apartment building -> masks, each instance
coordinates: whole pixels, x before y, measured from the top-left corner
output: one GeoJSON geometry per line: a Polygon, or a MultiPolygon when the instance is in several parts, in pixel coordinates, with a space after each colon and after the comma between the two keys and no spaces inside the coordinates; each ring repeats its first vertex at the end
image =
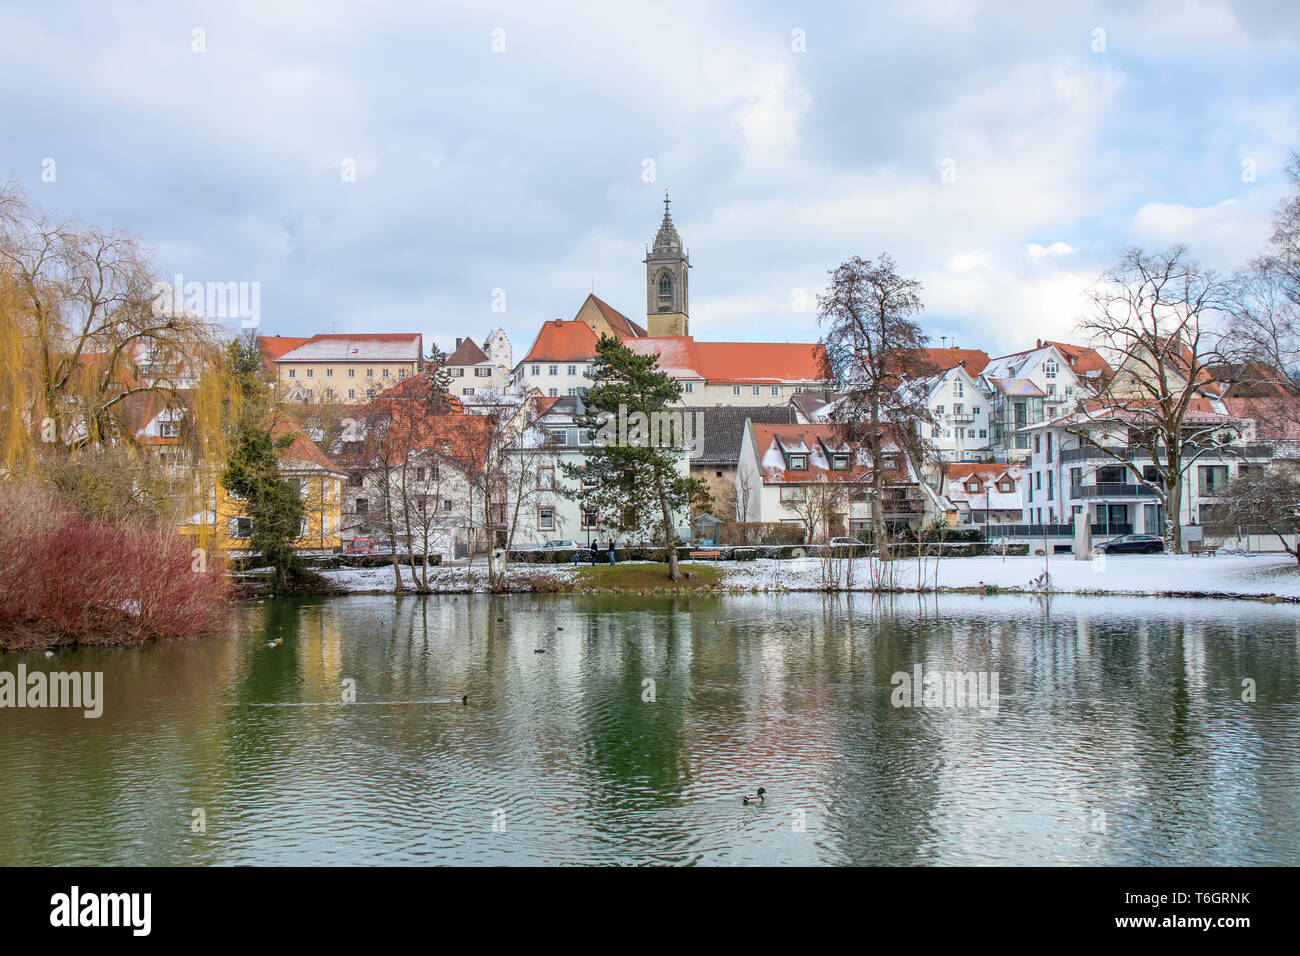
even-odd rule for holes
{"type": "Polygon", "coordinates": [[[319,334],[306,339],[288,339],[276,336],[259,337],[258,341],[269,366],[274,370],[273,379],[287,402],[362,404],[379,393],[419,374],[423,368],[422,334],[416,333],[357,333],[353,334],[319,334]]]}

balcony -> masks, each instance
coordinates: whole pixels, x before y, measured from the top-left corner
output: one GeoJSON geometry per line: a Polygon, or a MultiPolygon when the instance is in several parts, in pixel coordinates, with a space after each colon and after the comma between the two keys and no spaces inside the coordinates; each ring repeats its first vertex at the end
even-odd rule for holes
{"type": "Polygon", "coordinates": [[[1093,484],[1074,485],[1070,487],[1070,498],[1110,498],[1155,497],[1155,492],[1144,485],[1115,482],[1100,482],[1093,484]]]}
{"type": "Polygon", "coordinates": [[[922,502],[918,499],[885,499],[882,505],[882,511],[886,517],[902,517],[918,515],[922,513],[922,502]]]}
{"type": "Polygon", "coordinates": [[[954,413],[947,416],[948,420],[956,424],[969,424],[975,422],[975,415],[968,413],[954,413]]]}
{"type": "MultiPolygon", "coordinates": [[[[1105,459],[1115,460],[1116,456],[1124,460],[1130,460],[1149,457],[1149,452],[1144,448],[1133,446],[1116,446],[1106,451],[1091,447],[1086,447],[1066,449],[1061,452],[1061,461],[1065,463],[1077,461],[1105,459]]],[[[1216,455],[1229,458],[1272,458],[1274,450],[1272,444],[1260,443],[1228,445],[1214,451],[1216,455]]],[[[1155,450],[1163,458],[1167,451],[1162,445],[1155,450]]]]}

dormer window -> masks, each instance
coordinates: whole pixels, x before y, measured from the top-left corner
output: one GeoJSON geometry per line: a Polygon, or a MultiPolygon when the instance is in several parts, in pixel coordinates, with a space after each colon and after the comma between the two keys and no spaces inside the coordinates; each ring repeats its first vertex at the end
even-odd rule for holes
{"type": "Polygon", "coordinates": [[[808,467],[806,454],[792,454],[788,456],[788,470],[795,471],[806,471],[808,467]]]}
{"type": "Polygon", "coordinates": [[[896,470],[898,467],[898,459],[896,454],[886,454],[881,456],[881,460],[882,468],[886,470],[896,470]]]}
{"type": "Polygon", "coordinates": [[[831,467],[833,471],[846,471],[849,467],[849,454],[836,454],[831,456],[831,467]]]}
{"type": "Polygon", "coordinates": [[[1005,493],[1011,493],[1014,489],[1014,484],[1009,480],[1005,480],[998,483],[997,487],[1000,492],[1005,493]]]}
{"type": "Polygon", "coordinates": [[[978,493],[982,490],[982,486],[980,480],[972,477],[966,484],[966,490],[971,493],[978,493]]]}

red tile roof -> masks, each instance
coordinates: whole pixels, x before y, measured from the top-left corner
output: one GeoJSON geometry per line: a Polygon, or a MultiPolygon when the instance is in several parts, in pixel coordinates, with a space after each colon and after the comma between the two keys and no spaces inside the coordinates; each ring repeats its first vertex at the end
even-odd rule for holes
{"type": "MultiPolygon", "coordinates": [[[[773,425],[751,424],[764,483],[804,483],[824,480],[836,482],[861,483],[870,473],[870,458],[865,450],[845,442],[833,424],[805,424],[773,425]],[[784,467],[785,457],[784,453],[808,454],[808,470],[790,471],[784,467]],[[850,453],[849,469],[842,471],[830,470],[829,453],[850,453]],[[781,466],[771,465],[772,455],[780,456],[781,466]]],[[[897,454],[903,459],[898,470],[889,470],[888,477],[892,482],[909,480],[905,454],[896,438],[886,444],[885,450],[897,454]]]]}
{"type": "Polygon", "coordinates": [[[695,378],[711,382],[769,384],[815,382],[821,378],[820,365],[821,349],[819,345],[798,343],[698,342],[690,336],[648,337],[624,342],[633,351],[641,355],[654,354],[659,357],[659,368],[678,378],[695,378]]]}
{"type": "Polygon", "coordinates": [[[990,357],[984,350],[949,347],[947,348],[929,348],[920,350],[925,361],[934,366],[938,372],[945,372],[963,363],[967,373],[973,377],[979,375],[989,363],[990,357]]]}
{"type": "Polygon", "coordinates": [[[1048,340],[1044,340],[1043,345],[1050,345],[1056,348],[1066,359],[1071,369],[1077,374],[1084,375],[1090,372],[1099,372],[1102,378],[1108,378],[1112,371],[1109,365],[1097,351],[1091,348],[1048,340]]]}
{"type": "Polygon", "coordinates": [[[277,457],[283,461],[298,462],[310,465],[338,474],[344,474],[343,470],[328,457],[321,450],[299,425],[281,419],[272,426],[271,433],[273,438],[281,438],[291,434],[292,440],[288,447],[277,452],[277,457]]]}
{"type": "Polygon", "coordinates": [[[520,362],[542,362],[588,361],[595,357],[596,351],[597,335],[586,323],[575,320],[553,320],[544,323],[526,356],[520,362]]]}

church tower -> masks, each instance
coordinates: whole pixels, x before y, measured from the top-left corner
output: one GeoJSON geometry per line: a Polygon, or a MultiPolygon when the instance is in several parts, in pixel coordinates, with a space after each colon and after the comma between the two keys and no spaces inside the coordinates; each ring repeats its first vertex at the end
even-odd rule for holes
{"type": "Polygon", "coordinates": [[[670,217],[668,193],[665,189],[665,210],[662,222],[645,259],[647,291],[647,331],[649,336],[656,337],[689,335],[688,302],[688,272],[690,264],[679,235],[670,217]]]}

